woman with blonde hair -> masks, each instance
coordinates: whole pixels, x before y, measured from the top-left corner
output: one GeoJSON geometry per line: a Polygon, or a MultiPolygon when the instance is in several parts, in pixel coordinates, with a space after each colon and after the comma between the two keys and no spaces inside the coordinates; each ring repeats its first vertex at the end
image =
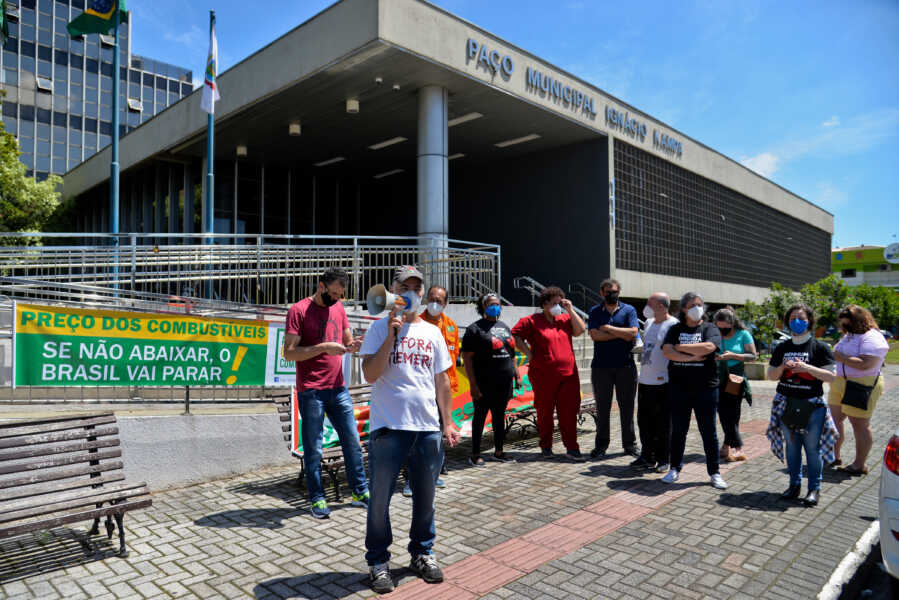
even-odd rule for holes
{"type": "Polygon", "coordinates": [[[835,447],[835,465],[841,465],[840,451],[843,440],[843,420],[848,417],[853,430],[856,444],[856,459],[842,470],[853,475],[867,474],[868,470],[865,462],[874,442],[870,422],[878,400],[882,394],[884,385],[880,372],[889,347],[871,313],[864,308],[853,304],[842,309],[838,316],[844,335],[834,348],[834,358],[837,364],[836,377],[831,385],[828,402],[840,435],[835,447]]]}

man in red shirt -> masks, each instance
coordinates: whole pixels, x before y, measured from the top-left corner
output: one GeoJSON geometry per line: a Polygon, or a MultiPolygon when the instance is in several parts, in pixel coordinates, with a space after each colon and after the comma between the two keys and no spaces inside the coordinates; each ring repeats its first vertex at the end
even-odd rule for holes
{"type": "Polygon", "coordinates": [[[340,302],[348,281],[347,272],[340,268],[330,268],[321,275],[315,294],[293,305],[289,310],[286,325],[284,356],[286,360],[296,361],[296,382],[302,431],[303,455],[306,484],[314,518],[324,519],[330,514],[321,480],[321,465],[324,415],[328,417],[340,440],[347,472],[348,483],[352,488],[352,506],[368,507],[369,495],[352,401],[345,385],[342,366],[342,356],[347,352],[357,352],[362,341],[353,338],[344,307],[340,302]]]}

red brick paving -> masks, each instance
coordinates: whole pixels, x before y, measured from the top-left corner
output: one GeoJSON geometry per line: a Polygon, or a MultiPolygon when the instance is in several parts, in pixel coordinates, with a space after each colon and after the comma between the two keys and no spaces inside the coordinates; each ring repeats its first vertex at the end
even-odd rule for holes
{"type": "Polygon", "coordinates": [[[514,538],[510,540],[483,552],[482,555],[496,562],[513,568],[525,573],[531,572],[544,563],[549,562],[564,555],[563,551],[532,543],[520,538],[514,538]]]}
{"type": "Polygon", "coordinates": [[[452,565],[444,570],[445,581],[458,586],[478,595],[483,595],[521,577],[527,573],[489,559],[485,557],[483,553],[479,553],[452,565]]]}
{"type": "MultiPolygon", "coordinates": [[[[540,566],[597,540],[611,532],[641,517],[687,493],[692,488],[676,485],[663,489],[661,481],[653,480],[629,490],[622,491],[517,538],[469,557],[444,569],[446,583],[439,585],[429,585],[420,580],[405,584],[386,597],[421,600],[466,600],[489,593],[535,570],[540,566]]],[[[743,450],[748,458],[759,456],[769,451],[768,440],[763,435],[768,421],[760,419],[741,424],[741,429],[748,434],[743,450]]],[[[705,463],[689,463],[682,471],[679,483],[699,482],[707,480],[705,463]]],[[[724,567],[733,572],[743,572],[742,564],[746,557],[740,554],[733,553],[724,562],[724,567]]],[[[722,472],[730,471],[743,462],[721,464],[722,472]]]]}

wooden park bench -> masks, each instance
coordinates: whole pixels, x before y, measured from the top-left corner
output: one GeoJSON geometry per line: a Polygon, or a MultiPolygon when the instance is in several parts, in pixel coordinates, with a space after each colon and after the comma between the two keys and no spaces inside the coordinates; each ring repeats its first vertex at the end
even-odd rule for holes
{"type": "MultiPolygon", "coordinates": [[[[519,437],[524,437],[529,429],[533,429],[535,433],[538,432],[536,410],[532,405],[532,407],[521,409],[517,408],[508,408],[505,414],[505,424],[507,433],[511,432],[513,428],[517,428],[519,432],[519,437]]],[[[578,424],[582,426],[587,416],[593,417],[595,426],[597,418],[595,398],[592,396],[587,397],[582,397],[580,407],[578,413],[578,424]]]]}
{"type": "Polygon", "coordinates": [[[112,412],[86,415],[53,417],[0,424],[0,538],[59,527],[71,523],[94,520],[91,530],[79,541],[88,553],[96,552],[90,537],[99,532],[100,521],[104,516],[107,535],[110,539],[117,526],[119,533],[119,557],[127,556],[123,525],[124,512],[149,507],[152,503],[146,483],[125,483],[116,416],[112,412]]]}
{"type": "MultiPolygon", "coordinates": [[[[332,482],[335,494],[335,500],[339,502],[342,498],[338,476],[340,472],[344,467],[344,460],[341,445],[323,448],[321,465],[322,471],[326,473],[332,482]]],[[[283,438],[291,450],[291,402],[290,393],[271,396],[276,404],[280,419],[283,438]]],[[[361,384],[347,387],[352,398],[354,407],[368,406],[371,392],[371,384],[361,384]]],[[[305,464],[301,456],[294,455],[302,461],[297,483],[304,486],[305,464]]],[[[361,444],[363,461],[367,460],[368,446],[363,440],[361,444]]]]}

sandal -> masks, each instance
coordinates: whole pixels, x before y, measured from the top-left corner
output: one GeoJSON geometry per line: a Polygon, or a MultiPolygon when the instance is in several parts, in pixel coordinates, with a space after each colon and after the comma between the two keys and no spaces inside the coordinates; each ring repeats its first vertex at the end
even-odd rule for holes
{"type": "Polygon", "coordinates": [[[746,461],[747,459],[746,455],[742,451],[738,450],[731,454],[728,458],[728,462],[735,462],[746,461]]]}
{"type": "Polygon", "coordinates": [[[845,472],[853,476],[864,475],[868,474],[869,470],[865,465],[861,469],[857,469],[852,466],[853,465],[849,465],[841,469],[845,472]]]}

